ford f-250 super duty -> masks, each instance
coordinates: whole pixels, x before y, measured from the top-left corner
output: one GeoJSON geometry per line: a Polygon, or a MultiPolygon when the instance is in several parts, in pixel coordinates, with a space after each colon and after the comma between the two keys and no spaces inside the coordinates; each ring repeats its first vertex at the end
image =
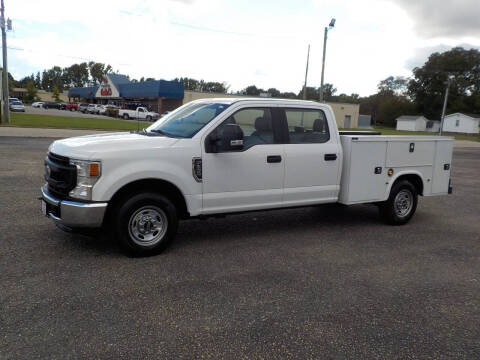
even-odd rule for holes
{"type": "Polygon", "coordinates": [[[382,218],[392,225],[406,224],[416,211],[418,196],[442,195],[451,192],[450,178],[453,138],[437,136],[382,136],[370,134],[339,133],[332,110],[328,105],[307,101],[264,99],[205,99],[186,104],[140,132],[106,134],[69,138],[52,142],[45,160],[45,176],[47,183],[41,188],[43,213],[64,229],[102,228],[113,232],[124,248],[135,254],[153,254],[165,249],[176,235],[178,220],[249,211],[313,205],[338,202],[345,205],[370,203],[378,205],[382,218]]]}

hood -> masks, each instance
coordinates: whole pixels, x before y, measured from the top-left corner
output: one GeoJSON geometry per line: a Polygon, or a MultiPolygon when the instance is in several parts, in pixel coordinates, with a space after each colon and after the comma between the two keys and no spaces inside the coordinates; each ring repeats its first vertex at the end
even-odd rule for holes
{"type": "Polygon", "coordinates": [[[105,157],[109,157],[112,153],[139,151],[146,151],[155,148],[169,147],[180,139],[161,136],[148,136],[135,133],[120,132],[118,133],[109,133],[97,135],[92,135],[62,139],[54,142],[49,146],[49,151],[59,155],[68,157],[87,160],[92,159],[100,160],[105,157]]]}

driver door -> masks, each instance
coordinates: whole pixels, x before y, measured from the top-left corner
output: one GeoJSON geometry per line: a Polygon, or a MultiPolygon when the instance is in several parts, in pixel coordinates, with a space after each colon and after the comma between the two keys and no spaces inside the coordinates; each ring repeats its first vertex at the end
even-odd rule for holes
{"type": "MultiPolygon", "coordinates": [[[[273,115],[277,113],[276,108],[257,107],[253,108],[244,108],[237,111],[216,128],[217,133],[222,134],[222,126],[229,124],[236,124],[243,130],[243,149],[234,151],[205,152],[202,157],[203,171],[203,214],[209,214],[242,211],[276,207],[280,207],[282,203],[284,172],[284,146],[280,140],[281,133],[277,118],[273,115]]],[[[206,141],[210,141],[207,136],[206,141]]]]}

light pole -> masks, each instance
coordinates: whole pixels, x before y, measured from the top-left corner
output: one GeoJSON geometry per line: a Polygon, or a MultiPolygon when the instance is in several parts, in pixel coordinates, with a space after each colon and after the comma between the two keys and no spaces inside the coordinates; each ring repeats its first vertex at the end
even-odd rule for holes
{"type": "Polygon", "coordinates": [[[333,29],[333,28],[335,24],[335,18],[332,18],[328,27],[325,27],[324,34],[323,54],[322,67],[321,79],[321,83],[319,91],[319,101],[322,102],[324,101],[324,71],[325,65],[326,51],[326,47],[328,30],[333,29]]]}
{"type": "Polygon", "coordinates": [[[9,96],[8,79],[7,56],[6,33],[6,26],[10,31],[11,27],[11,22],[9,18],[6,23],[4,15],[4,0],[1,0],[1,4],[0,13],[1,11],[0,23],[2,35],[3,64],[3,76],[2,81],[3,108],[4,122],[8,124],[10,119],[9,108],[9,96]]]}
{"type": "Polygon", "coordinates": [[[440,125],[439,134],[441,136],[443,131],[443,127],[446,110],[449,92],[450,83],[453,78],[452,74],[447,77],[447,83],[444,100],[441,117],[441,121],[440,125]]]}
{"type": "Polygon", "coordinates": [[[308,75],[309,59],[310,48],[310,44],[309,43],[308,48],[307,56],[306,69],[305,77],[304,88],[303,99],[306,100],[307,98],[307,79],[308,75]]]}

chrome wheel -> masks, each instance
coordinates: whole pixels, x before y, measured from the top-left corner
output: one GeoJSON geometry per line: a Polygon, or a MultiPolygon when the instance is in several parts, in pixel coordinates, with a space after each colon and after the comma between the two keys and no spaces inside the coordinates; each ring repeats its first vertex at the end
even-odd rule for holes
{"type": "Polygon", "coordinates": [[[397,216],[401,218],[405,217],[409,215],[413,207],[414,202],[414,198],[412,193],[410,190],[406,189],[401,189],[403,190],[399,191],[395,197],[394,202],[394,209],[397,216]]]}
{"type": "Polygon", "coordinates": [[[154,245],[161,241],[167,232],[168,224],[168,220],[166,214],[161,208],[152,205],[150,206],[144,206],[133,213],[130,217],[128,227],[131,239],[137,244],[141,246],[146,247],[154,245]]]}

